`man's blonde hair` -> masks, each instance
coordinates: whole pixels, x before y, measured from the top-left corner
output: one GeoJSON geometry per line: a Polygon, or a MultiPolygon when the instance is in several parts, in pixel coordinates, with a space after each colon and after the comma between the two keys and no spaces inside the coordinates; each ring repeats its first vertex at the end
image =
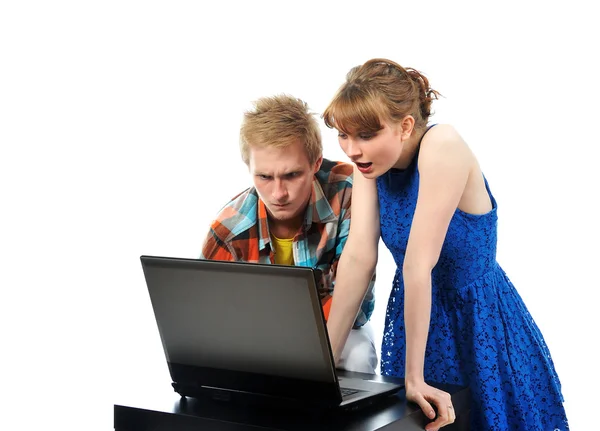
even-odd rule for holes
{"type": "Polygon", "coordinates": [[[253,109],[245,112],[240,131],[240,150],[243,161],[248,165],[249,161],[250,146],[283,148],[299,140],[304,144],[310,163],[315,163],[322,155],[322,148],[321,135],[318,123],[306,102],[288,95],[277,95],[277,96],[261,98],[255,101],[253,109]]]}

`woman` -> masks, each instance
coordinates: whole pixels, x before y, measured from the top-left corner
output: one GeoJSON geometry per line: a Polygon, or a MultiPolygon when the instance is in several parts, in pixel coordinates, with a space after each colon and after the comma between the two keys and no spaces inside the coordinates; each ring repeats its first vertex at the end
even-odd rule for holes
{"type": "Polygon", "coordinates": [[[472,393],[471,430],[568,430],[559,380],[543,337],[517,292],[496,260],[497,226],[496,203],[475,156],[453,127],[446,125],[427,126],[431,104],[438,95],[421,73],[385,59],[373,59],[353,69],[323,115],[326,125],[339,131],[339,144],[355,166],[350,234],[338,267],[336,290],[328,323],[334,358],[338,358],[377,261],[377,247],[380,235],[395,259],[397,268],[388,304],[381,355],[381,370],[384,375],[405,377],[407,398],[417,403],[431,420],[436,417],[432,404],[438,409],[437,417],[426,429],[437,429],[454,421],[455,415],[449,394],[428,385],[426,381],[470,386],[472,393]]]}

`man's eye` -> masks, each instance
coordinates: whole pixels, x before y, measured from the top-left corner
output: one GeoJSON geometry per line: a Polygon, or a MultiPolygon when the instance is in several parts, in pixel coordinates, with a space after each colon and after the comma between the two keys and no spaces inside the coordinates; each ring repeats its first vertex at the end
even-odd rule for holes
{"type": "Polygon", "coordinates": [[[270,178],[270,176],[264,175],[258,175],[260,179],[265,180],[269,180],[270,178]]]}
{"type": "Polygon", "coordinates": [[[300,174],[297,172],[291,172],[293,173],[288,173],[286,176],[289,178],[295,178],[300,174]]]}

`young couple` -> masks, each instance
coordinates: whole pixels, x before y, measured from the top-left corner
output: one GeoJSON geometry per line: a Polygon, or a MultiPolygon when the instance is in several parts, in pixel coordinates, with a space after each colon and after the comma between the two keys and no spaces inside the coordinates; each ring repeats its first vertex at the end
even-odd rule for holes
{"type": "Polygon", "coordinates": [[[245,116],[240,130],[240,149],[254,185],[231,200],[213,222],[202,249],[201,258],[316,267],[323,271],[322,303],[336,365],[345,370],[374,373],[378,361],[369,320],[374,307],[374,281],[380,237],[394,257],[397,267],[388,304],[381,351],[381,373],[405,378],[407,399],[418,404],[431,421],[425,429],[434,430],[454,422],[455,414],[449,394],[425,383],[434,382],[469,386],[472,394],[471,421],[472,430],[568,430],[560,383],[542,335],[513,285],[496,260],[497,225],[496,202],[474,154],[451,125],[429,125],[431,103],[439,95],[420,72],[385,59],[374,59],[352,69],[322,116],[326,125],[339,131],[339,144],[352,163],[324,160],[318,122],[304,101],[285,95],[260,99],[245,116]]]}

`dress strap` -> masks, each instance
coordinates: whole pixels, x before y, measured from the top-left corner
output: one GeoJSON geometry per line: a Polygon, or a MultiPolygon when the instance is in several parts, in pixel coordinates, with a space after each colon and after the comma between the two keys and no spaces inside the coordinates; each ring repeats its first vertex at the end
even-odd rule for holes
{"type": "Polygon", "coordinates": [[[438,124],[436,123],[429,125],[426,129],[422,136],[421,136],[420,140],[418,144],[420,147],[420,144],[423,138],[428,131],[432,128],[438,124]]]}
{"type": "Polygon", "coordinates": [[[436,123],[435,123],[428,126],[417,144],[416,153],[411,164],[417,159],[420,151],[420,147],[422,140],[427,132],[432,128],[438,124],[436,123]]]}

